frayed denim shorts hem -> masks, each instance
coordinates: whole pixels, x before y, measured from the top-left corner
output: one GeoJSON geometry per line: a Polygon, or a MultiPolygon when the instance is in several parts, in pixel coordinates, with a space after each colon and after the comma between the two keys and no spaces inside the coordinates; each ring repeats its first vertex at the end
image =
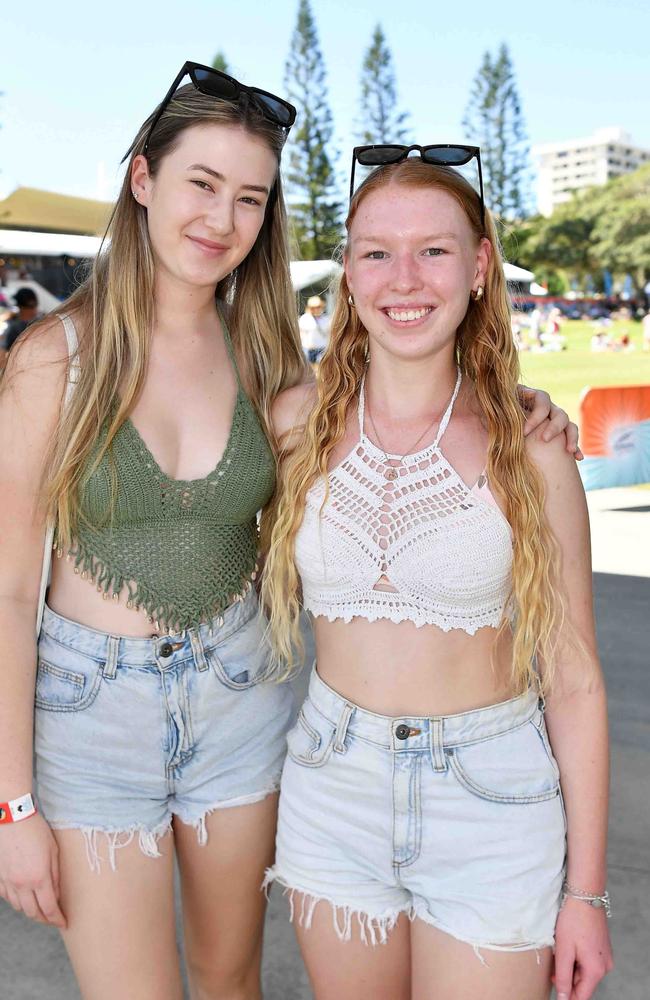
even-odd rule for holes
{"type": "Polygon", "coordinates": [[[565,863],[566,829],[557,766],[547,738],[542,706],[532,691],[500,704],[451,716],[392,718],[371,713],[349,702],[325,684],[314,670],[306,700],[288,737],[288,754],[282,780],[275,866],[266,873],[265,885],[277,880],[287,888],[291,903],[296,892],[302,897],[291,910],[308,927],[319,900],[331,904],[335,928],[343,940],[348,940],[356,923],[368,943],[383,942],[401,913],[421,920],[480,951],[538,951],[553,945],[565,863]]]}
{"type": "Polygon", "coordinates": [[[267,894],[272,884],[276,883],[284,887],[283,893],[288,900],[290,921],[306,929],[311,929],[315,908],[320,902],[329,905],[332,921],[332,925],[338,939],[344,942],[352,940],[355,928],[362,943],[372,945],[385,944],[390,933],[401,916],[407,917],[410,921],[419,920],[459,941],[472,947],[482,964],[488,964],[482,955],[482,951],[512,952],[533,951],[537,953],[546,948],[554,948],[554,937],[511,945],[490,943],[465,937],[459,934],[456,929],[449,927],[432,917],[425,905],[406,904],[374,912],[367,911],[354,904],[314,895],[303,887],[291,884],[274,867],[267,870],[262,888],[267,894]]]}
{"type": "Polygon", "coordinates": [[[125,829],[115,829],[82,825],[77,822],[62,820],[48,822],[52,830],[78,830],[84,839],[89,866],[93,871],[100,872],[103,861],[107,862],[112,870],[116,871],[116,855],[120,848],[129,846],[136,838],[142,855],[153,858],[160,857],[159,841],[172,831],[172,817],[176,815],[182,823],[195,829],[199,846],[206,846],[208,839],[206,823],[209,816],[218,810],[255,804],[279,791],[280,782],[279,777],[263,790],[217,803],[201,813],[198,817],[184,816],[179,813],[170,813],[168,819],[153,829],[137,826],[125,829]]]}
{"type": "Polygon", "coordinates": [[[288,900],[291,922],[307,929],[311,929],[315,908],[320,903],[326,903],[330,909],[333,927],[340,941],[351,941],[355,925],[363,943],[373,945],[386,943],[388,936],[402,914],[412,918],[412,907],[409,903],[399,906],[392,906],[376,912],[367,910],[356,903],[342,901],[321,895],[315,895],[303,886],[296,885],[286,879],[276,866],[267,870],[262,886],[267,895],[272,885],[276,883],[284,887],[284,894],[288,900]]]}
{"type": "Polygon", "coordinates": [[[35,719],[35,791],[40,810],[53,829],[78,829],[84,834],[90,865],[96,869],[105,857],[113,868],[117,849],[137,840],[144,855],[159,857],[159,842],[171,828],[172,816],[195,828],[200,845],[207,842],[206,818],[215,810],[253,804],[278,791],[293,703],[290,685],[267,682],[269,655],[264,623],[253,591],[245,599],[230,606],[219,620],[176,635],[145,639],[111,636],[72,622],[46,608],[38,648],[35,719]]]}
{"type": "Polygon", "coordinates": [[[499,944],[479,939],[473,939],[460,935],[456,929],[448,926],[432,916],[425,905],[421,904],[412,907],[410,915],[411,920],[418,919],[432,927],[458,940],[471,946],[481,961],[484,961],[481,954],[482,950],[511,953],[516,953],[524,951],[533,951],[537,953],[546,948],[554,949],[555,941],[554,934],[538,939],[509,944],[499,944]]]}

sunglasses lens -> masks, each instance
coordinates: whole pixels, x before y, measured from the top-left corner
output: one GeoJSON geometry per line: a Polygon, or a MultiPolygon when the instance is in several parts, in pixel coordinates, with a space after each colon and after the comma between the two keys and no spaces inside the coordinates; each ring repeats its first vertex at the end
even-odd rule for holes
{"type": "Polygon", "coordinates": [[[235,100],[239,93],[239,89],[234,81],[229,80],[228,78],[212,72],[198,68],[194,68],[193,75],[197,87],[201,92],[227,100],[235,100]]]}
{"type": "Polygon", "coordinates": [[[424,151],[423,156],[426,162],[439,165],[462,165],[468,162],[472,158],[473,154],[466,149],[459,147],[450,147],[430,149],[424,151]]]}
{"type": "MultiPolygon", "coordinates": [[[[234,101],[238,99],[243,89],[238,83],[219,73],[195,67],[193,71],[193,76],[196,86],[204,93],[230,101],[234,101]]],[[[265,117],[275,123],[285,127],[290,127],[295,119],[295,110],[289,105],[270,94],[260,91],[255,88],[251,88],[247,91],[254,96],[254,100],[265,117]]]]}
{"type": "Polygon", "coordinates": [[[287,127],[292,125],[295,119],[295,113],[293,108],[272,95],[252,88],[255,99],[261,106],[267,117],[278,124],[287,127]]]}
{"type": "Polygon", "coordinates": [[[361,165],[368,166],[376,166],[389,164],[397,162],[404,156],[404,151],[406,147],[398,146],[379,146],[361,151],[357,155],[357,160],[361,165]]]}

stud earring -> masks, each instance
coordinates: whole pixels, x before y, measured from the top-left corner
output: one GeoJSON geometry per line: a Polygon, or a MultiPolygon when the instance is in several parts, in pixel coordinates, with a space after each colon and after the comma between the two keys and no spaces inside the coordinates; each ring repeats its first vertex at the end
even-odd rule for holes
{"type": "Polygon", "coordinates": [[[139,194],[134,190],[132,193],[135,200],[138,201],[139,199],[139,194]]]}

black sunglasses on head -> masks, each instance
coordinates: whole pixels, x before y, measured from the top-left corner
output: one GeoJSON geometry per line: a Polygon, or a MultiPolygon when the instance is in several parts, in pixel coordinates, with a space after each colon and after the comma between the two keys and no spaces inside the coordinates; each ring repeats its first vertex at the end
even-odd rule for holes
{"type": "MultiPolygon", "coordinates": [[[[185,76],[189,75],[191,82],[201,93],[234,103],[246,98],[266,120],[288,131],[295,122],[296,110],[294,106],[282,98],[260,89],[242,84],[231,76],[207,66],[187,61],[180,70],[158,108],[147,133],[142,152],[146,155],[153,132],[165,109],[170,102],[185,76]]],[[[133,149],[133,144],[123,158],[122,163],[129,156],[133,149]]]]}
{"type": "Polygon", "coordinates": [[[374,167],[397,163],[409,157],[412,152],[417,152],[424,162],[436,165],[457,167],[465,164],[475,157],[477,161],[478,170],[481,219],[483,226],[485,222],[484,193],[480,152],[480,148],[475,146],[444,144],[419,145],[387,144],[360,145],[353,149],[350,185],[350,200],[354,192],[355,167],[357,162],[363,166],[374,167]]]}

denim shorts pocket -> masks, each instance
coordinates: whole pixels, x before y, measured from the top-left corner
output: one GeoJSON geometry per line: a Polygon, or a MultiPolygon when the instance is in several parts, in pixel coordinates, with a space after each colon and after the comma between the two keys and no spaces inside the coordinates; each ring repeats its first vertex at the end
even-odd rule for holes
{"type": "Polygon", "coordinates": [[[206,650],[206,657],[217,678],[227,687],[234,690],[247,690],[266,678],[268,669],[270,652],[269,643],[265,633],[265,622],[256,612],[251,618],[221,643],[217,642],[215,646],[206,650]]]}
{"type": "Polygon", "coordinates": [[[525,805],[548,800],[560,795],[558,768],[535,723],[530,721],[516,729],[480,742],[447,750],[446,754],[451,768],[457,779],[466,790],[477,797],[496,803],[525,805]]]}
{"type": "Polygon", "coordinates": [[[334,739],[335,727],[325,719],[314,711],[310,711],[307,703],[300,710],[295,724],[287,735],[287,744],[288,756],[299,765],[310,767],[319,767],[324,765],[331,755],[334,739]]]}
{"type": "Polygon", "coordinates": [[[559,768],[550,745],[544,717],[543,713],[539,712],[536,718],[531,722],[538,734],[539,739],[551,765],[559,780],[559,768]]]}
{"type": "Polygon", "coordinates": [[[102,680],[101,663],[70,650],[57,657],[58,663],[51,662],[53,657],[47,659],[39,655],[36,679],[35,704],[37,709],[60,712],[76,712],[88,708],[96,699],[102,680]]]}
{"type": "Polygon", "coordinates": [[[543,713],[540,712],[537,719],[533,723],[538,733],[540,740],[550,762],[558,778],[558,791],[565,831],[566,832],[568,827],[564,800],[560,780],[560,771],[549,740],[547,730],[543,713]]]}

